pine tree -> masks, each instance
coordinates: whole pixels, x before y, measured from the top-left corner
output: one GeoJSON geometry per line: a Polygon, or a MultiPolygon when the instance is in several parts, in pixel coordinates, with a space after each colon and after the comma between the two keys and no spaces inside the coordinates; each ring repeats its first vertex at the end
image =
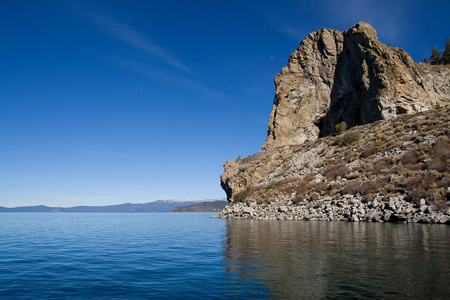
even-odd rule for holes
{"type": "Polygon", "coordinates": [[[445,64],[450,64],[450,39],[448,36],[445,43],[445,49],[442,53],[442,63],[445,64]]]}
{"type": "Polygon", "coordinates": [[[441,63],[441,58],[440,53],[437,47],[435,45],[434,47],[431,54],[430,59],[430,64],[433,65],[437,65],[441,63]]]}
{"type": "Polygon", "coordinates": [[[428,64],[429,64],[429,60],[426,58],[424,58],[423,63],[428,64]]]}

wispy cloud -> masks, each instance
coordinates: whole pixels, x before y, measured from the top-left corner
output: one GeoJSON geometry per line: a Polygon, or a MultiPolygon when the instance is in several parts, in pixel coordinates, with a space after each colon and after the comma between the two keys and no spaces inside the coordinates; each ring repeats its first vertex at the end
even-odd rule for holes
{"type": "MultiPolygon", "coordinates": [[[[181,61],[169,51],[151,41],[151,39],[140,33],[137,29],[114,18],[103,14],[99,14],[77,4],[72,2],[70,5],[82,16],[92,23],[106,34],[149,55],[159,58],[169,66],[174,67],[176,72],[163,67],[158,68],[142,61],[138,62],[128,59],[113,57],[108,58],[117,63],[150,79],[173,84],[205,95],[210,99],[223,105],[229,106],[233,99],[223,93],[208,86],[207,82],[211,79],[207,76],[202,76],[198,74],[181,61]]],[[[139,90],[142,84],[143,80],[141,80],[134,90],[134,94],[139,90]]]]}
{"type": "Polygon", "coordinates": [[[406,6],[404,1],[376,0],[369,0],[365,1],[357,0],[343,0],[341,1],[325,1],[326,14],[331,21],[347,26],[352,25],[360,21],[368,22],[375,27],[379,34],[392,41],[398,39],[401,31],[405,30],[405,24],[408,24],[407,20],[411,9],[415,6],[414,1],[410,1],[406,6]]]}
{"type": "Polygon", "coordinates": [[[79,11],[81,15],[93,22],[107,34],[114,38],[119,40],[133,47],[142,51],[147,54],[158,58],[170,65],[180,70],[187,72],[190,69],[171,53],[153,42],[148,38],[143,35],[136,29],[124,23],[105,15],[101,15],[81,7],[73,3],[70,4],[79,11]]]}
{"type": "Polygon", "coordinates": [[[299,28],[297,27],[293,24],[291,24],[287,21],[277,17],[273,16],[271,16],[268,21],[270,22],[273,28],[277,31],[281,33],[283,33],[295,39],[299,39],[303,38],[302,33],[303,35],[303,31],[299,28]]]}
{"type": "Polygon", "coordinates": [[[126,60],[116,60],[116,62],[124,67],[129,69],[151,79],[169,83],[177,85],[200,93],[206,95],[215,100],[223,100],[224,103],[230,101],[229,97],[218,91],[208,87],[204,84],[199,81],[188,76],[182,74],[178,74],[143,64],[138,64],[134,62],[126,60]]]}
{"type": "Polygon", "coordinates": [[[134,93],[136,93],[141,85],[144,79],[142,79],[137,86],[134,91],[134,93]]]}
{"type": "Polygon", "coordinates": [[[88,145],[85,143],[76,141],[76,142],[73,143],[77,152],[80,152],[86,154],[98,156],[110,157],[114,157],[115,155],[109,153],[96,151],[88,148],[88,145]]]}
{"type": "Polygon", "coordinates": [[[298,1],[287,1],[285,8],[285,14],[274,12],[266,18],[272,27],[279,32],[287,35],[300,41],[312,31],[317,30],[323,27],[344,30],[360,21],[367,22],[374,26],[381,36],[391,41],[401,38],[401,32],[406,29],[411,11],[417,6],[416,1],[409,1],[406,6],[406,1],[376,0],[316,0],[314,6],[304,6],[298,1]]]}

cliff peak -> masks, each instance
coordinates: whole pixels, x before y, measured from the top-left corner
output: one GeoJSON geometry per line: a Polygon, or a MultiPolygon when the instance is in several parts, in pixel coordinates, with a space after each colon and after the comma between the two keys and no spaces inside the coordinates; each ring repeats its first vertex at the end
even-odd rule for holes
{"type": "Polygon", "coordinates": [[[414,113],[428,110],[438,105],[444,105],[450,101],[450,69],[437,70],[431,66],[423,64],[416,64],[403,49],[388,47],[379,41],[375,30],[369,23],[359,22],[346,31],[342,31],[324,28],[309,34],[291,55],[287,64],[274,79],[276,90],[265,143],[263,149],[287,145],[298,144],[332,134],[337,123],[345,122],[350,127],[371,123],[378,120],[390,119],[404,113],[414,113]]]}

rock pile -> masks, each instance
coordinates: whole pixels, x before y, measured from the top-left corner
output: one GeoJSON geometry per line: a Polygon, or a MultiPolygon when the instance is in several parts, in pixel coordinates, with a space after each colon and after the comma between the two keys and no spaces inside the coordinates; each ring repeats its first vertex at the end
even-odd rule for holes
{"type": "Polygon", "coordinates": [[[387,198],[377,197],[371,202],[366,202],[361,196],[345,195],[337,200],[330,197],[325,197],[315,200],[306,200],[295,203],[287,196],[281,196],[270,203],[259,204],[255,202],[241,203],[229,203],[215,218],[239,218],[265,220],[274,220],[345,221],[358,222],[362,221],[375,222],[404,222],[427,223],[450,224],[450,208],[444,211],[442,211],[432,205],[428,205],[427,201],[423,199],[416,203],[406,201],[402,195],[387,198]]]}

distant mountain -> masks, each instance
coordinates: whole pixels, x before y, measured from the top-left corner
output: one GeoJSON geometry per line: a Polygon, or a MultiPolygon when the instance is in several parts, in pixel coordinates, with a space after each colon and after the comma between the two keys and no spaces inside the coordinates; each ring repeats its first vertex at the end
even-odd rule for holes
{"type": "Polygon", "coordinates": [[[134,212],[153,212],[166,213],[172,210],[173,208],[198,204],[205,201],[212,201],[208,199],[209,200],[160,200],[141,204],[123,203],[125,204],[102,206],[79,206],[66,208],[62,207],[50,207],[42,205],[36,206],[27,206],[10,208],[2,207],[0,205],[0,212],[72,212],[70,213],[84,212],[117,213],[134,212]]]}
{"type": "Polygon", "coordinates": [[[172,209],[170,212],[219,212],[225,207],[228,202],[224,200],[215,200],[217,201],[207,202],[203,202],[191,205],[185,206],[178,206],[172,209]]]}
{"type": "Polygon", "coordinates": [[[49,212],[56,211],[60,208],[54,207],[49,207],[42,205],[38,205],[40,206],[27,206],[10,208],[2,207],[0,205],[0,212],[49,212]]]}

